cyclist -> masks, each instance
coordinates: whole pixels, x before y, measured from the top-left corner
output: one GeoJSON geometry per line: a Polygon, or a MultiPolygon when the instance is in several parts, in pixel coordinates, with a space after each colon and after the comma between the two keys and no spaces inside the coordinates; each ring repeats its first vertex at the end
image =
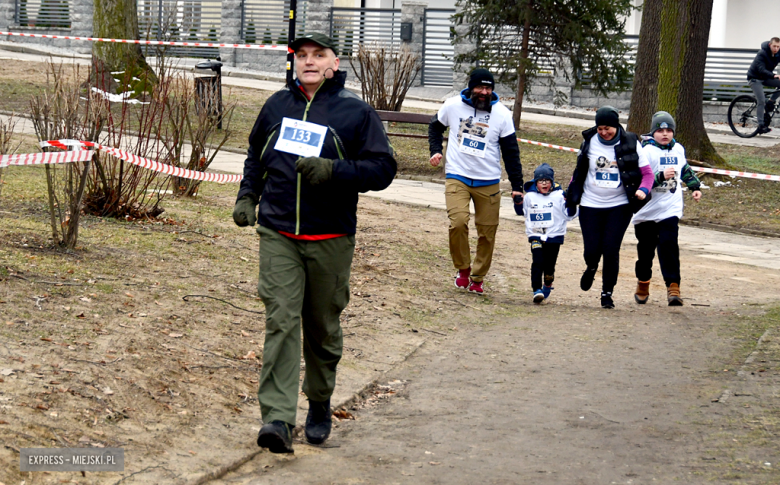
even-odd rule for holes
{"type": "Polygon", "coordinates": [[[780,91],[777,91],[772,94],[771,98],[767,103],[762,86],[770,86],[776,88],[780,88],[780,75],[774,74],[774,70],[780,61],[780,38],[774,37],[768,41],[761,44],[761,48],[751,64],[747,72],[747,77],[749,84],[755,95],[757,102],[757,114],[759,125],[758,134],[769,133],[772,130],[768,127],[769,121],[769,115],[774,109],[776,100],[780,95],[780,91]]]}

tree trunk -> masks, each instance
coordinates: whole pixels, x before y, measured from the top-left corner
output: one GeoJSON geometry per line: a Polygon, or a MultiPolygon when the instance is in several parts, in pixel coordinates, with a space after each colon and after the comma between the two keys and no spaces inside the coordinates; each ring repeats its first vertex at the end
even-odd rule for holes
{"type": "Polygon", "coordinates": [[[529,2],[527,13],[523,28],[521,50],[521,55],[522,61],[520,66],[518,66],[518,84],[515,102],[513,109],[513,121],[516,129],[518,127],[521,117],[521,112],[527,81],[527,64],[529,53],[530,27],[532,2],[529,2]]]}
{"type": "Polygon", "coordinates": [[[628,124],[627,129],[632,132],[643,133],[648,129],[653,114],[656,110],[658,99],[657,89],[660,39],[660,12],[663,0],[645,0],[643,7],[643,14],[639,37],[628,124]]]}
{"type": "Polygon", "coordinates": [[[703,98],[703,84],[713,0],[647,0],[645,4],[640,35],[629,129],[639,133],[646,132],[650,127],[650,120],[654,112],[661,110],[669,112],[675,119],[677,127],[675,138],[685,147],[688,158],[709,162],[724,167],[725,161],[717,153],[709,139],[704,127],[702,110],[703,98]]]}
{"type": "MultiPolygon", "coordinates": [[[[107,42],[93,42],[92,47],[92,69],[91,84],[104,90],[108,90],[116,86],[111,72],[121,71],[134,73],[133,75],[149,69],[139,45],[107,42]]],[[[137,10],[137,0],[94,0],[93,15],[93,27],[94,37],[121,39],[139,39],[139,32],[137,10]]]]}
{"type": "Polygon", "coordinates": [[[670,62],[669,65],[678,64],[674,72],[659,71],[659,109],[669,111],[674,117],[677,124],[676,139],[685,147],[688,158],[710,162],[721,166],[726,163],[717,153],[709,139],[704,126],[702,109],[703,99],[703,84],[713,0],[687,0],[678,2],[666,2],[662,16],[662,22],[666,23],[666,19],[677,19],[662,28],[662,40],[661,59],[680,58],[677,62],[670,62]],[[668,36],[668,43],[664,38],[668,36]]]}

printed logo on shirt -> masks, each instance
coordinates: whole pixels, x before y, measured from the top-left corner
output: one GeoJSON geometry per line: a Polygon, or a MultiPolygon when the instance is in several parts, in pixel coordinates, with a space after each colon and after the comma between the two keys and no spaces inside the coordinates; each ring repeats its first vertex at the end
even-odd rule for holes
{"type": "Polygon", "coordinates": [[[478,137],[483,138],[487,137],[489,129],[488,119],[489,121],[489,114],[483,117],[479,117],[475,120],[475,116],[470,116],[467,118],[460,118],[460,125],[458,133],[458,141],[462,140],[463,135],[469,135],[470,138],[478,137]]]}
{"type": "Polygon", "coordinates": [[[596,186],[604,188],[616,188],[620,186],[621,180],[620,182],[619,168],[616,161],[609,161],[604,156],[600,156],[596,161],[595,179],[594,182],[596,186]]]}

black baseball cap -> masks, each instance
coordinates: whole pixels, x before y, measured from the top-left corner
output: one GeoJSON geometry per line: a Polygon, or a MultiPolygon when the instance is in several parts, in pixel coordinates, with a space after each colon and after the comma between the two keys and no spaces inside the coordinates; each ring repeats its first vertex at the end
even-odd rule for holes
{"type": "Polygon", "coordinates": [[[294,40],[289,46],[295,53],[303,44],[310,42],[314,43],[324,48],[331,49],[335,53],[335,46],[331,38],[321,33],[316,32],[314,33],[306,34],[294,40]]]}

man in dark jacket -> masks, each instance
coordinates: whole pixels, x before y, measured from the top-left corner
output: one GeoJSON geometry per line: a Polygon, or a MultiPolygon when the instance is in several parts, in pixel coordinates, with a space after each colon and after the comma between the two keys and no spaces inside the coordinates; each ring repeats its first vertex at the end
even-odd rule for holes
{"type": "Polygon", "coordinates": [[[338,69],[339,64],[331,39],[316,32],[297,39],[289,46],[295,51],[297,79],[270,97],[261,110],[250,136],[248,154],[233,216],[238,226],[259,224],[260,244],[260,268],[258,291],[266,309],[266,332],[258,396],[264,423],[256,443],[274,453],[292,453],[292,429],[296,423],[302,328],[305,371],[303,390],[309,401],[305,432],[308,441],[317,444],[328,438],[331,428],[330,398],[335,386],[336,368],[342,354],[342,330],[338,319],[349,300],[349,279],[355,240],[358,193],[386,188],[393,181],[397,166],[381,122],[376,112],[354,94],[344,89],[346,74],[338,69]]]}
{"type": "Polygon", "coordinates": [[[774,37],[770,40],[761,44],[761,48],[754,59],[747,73],[747,78],[752,89],[755,94],[757,102],[757,115],[759,123],[759,133],[767,133],[771,130],[768,125],[770,120],[765,117],[765,113],[771,113],[775,107],[775,101],[780,95],[780,91],[774,93],[767,103],[764,93],[763,86],[768,86],[776,88],[780,88],[780,75],[775,74],[774,70],[780,60],[780,38],[774,37]]]}

